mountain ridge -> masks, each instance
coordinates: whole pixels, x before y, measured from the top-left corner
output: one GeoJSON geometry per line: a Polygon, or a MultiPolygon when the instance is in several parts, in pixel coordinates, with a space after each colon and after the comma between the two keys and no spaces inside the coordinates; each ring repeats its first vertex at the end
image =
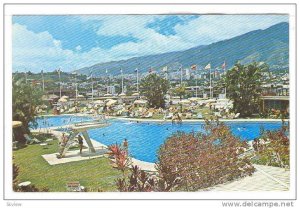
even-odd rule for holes
{"type": "Polygon", "coordinates": [[[81,74],[89,74],[91,70],[95,76],[104,76],[107,69],[109,74],[118,75],[122,67],[123,73],[128,74],[134,73],[134,71],[138,66],[140,72],[147,72],[151,67],[158,70],[167,65],[170,70],[177,70],[181,64],[184,67],[189,67],[194,64],[204,67],[206,64],[211,63],[212,67],[220,67],[225,60],[228,68],[232,67],[238,60],[242,63],[248,63],[252,61],[263,61],[270,65],[270,70],[276,70],[288,66],[289,52],[289,24],[286,22],[282,22],[265,29],[254,30],[238,36],[228,39],[212,43],[208,45],[200,45],[186,50],[157,54],[143,56],[130,58],[130,59],[100,63],[87,67],[82,68],[76,71],[81,74]]]}

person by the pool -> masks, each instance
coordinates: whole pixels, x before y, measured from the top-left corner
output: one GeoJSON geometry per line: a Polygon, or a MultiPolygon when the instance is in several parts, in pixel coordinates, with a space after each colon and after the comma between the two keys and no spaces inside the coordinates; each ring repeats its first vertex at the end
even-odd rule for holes
{"type": "Polygon", "coordinates": [[[63,146],[64,144],[64,147],[67,143],[68,141],[68,137],[64,134],[66,133],[62,133],[62,137],[61,142],[63,146]]]}
{"type": "Polygon", "coordinates": [[[125,138],[123,142],[123,147],[125,150],[128,155],[128,142],[126,138],[125,138]]]}
{"type": "Polygon", "coordinates": [[[80,154],[82,154],[83,144],[83,139],[81,135],[78,135],[78,142],[80,149],[80,154]]]}

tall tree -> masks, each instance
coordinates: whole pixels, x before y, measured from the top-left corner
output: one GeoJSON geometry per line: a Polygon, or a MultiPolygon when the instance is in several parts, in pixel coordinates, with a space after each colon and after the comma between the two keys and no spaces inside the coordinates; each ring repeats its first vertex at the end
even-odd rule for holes
{"type": "Polygon", "coordinates": [[[243,65],[239,63],[235,64],[235,66],[227,72],[225,79],[225,84],[227,88],[227,94],[229,98],[233,100],[234,104],[233,105],[233,109],[236,113],[240,113],[241,117],[251,116],[254,113],[258,111],[259,107],[259,97],[261,94],[261,83],[262,73],[260,72],[267,70],[268,66],[265,64],[259,64],[255,62],[248,65],[243,65]]]}
{"type": "Polygon", "coordinates": [[[177,87],[176,87],[173,92],[174,92],[174,94],[180,97],[180,99],[181,101],[183,97],[187,95],[187,91],[185,87],[185,85],[177,87]]]}
{"type": "Polygon", "coordinates": [[[24,80],[22,79],[15,81],[13,80],[12,100],[13,120],[21,121],[23,125],[24,133],[30,133],[29,129],[30,125],[35,125],[35,116],[37,115],[36,108],[38,105],[42,104],[42,91],[39,87],[35,87],[30,84],[25,84],[24,80]]]}
{"type": "Polygon", "coordinates": [[[164,99],[166,94],[170,87],[169,82],[165,79],[161,77],[156,74],[150,74],[143,79],[142,79],[140,84],[140,88],[142,95],[144,95],[148,101],[150,107],[158,108],[161,107],[163,108],[165,105],[165,101],[164,99]]]}

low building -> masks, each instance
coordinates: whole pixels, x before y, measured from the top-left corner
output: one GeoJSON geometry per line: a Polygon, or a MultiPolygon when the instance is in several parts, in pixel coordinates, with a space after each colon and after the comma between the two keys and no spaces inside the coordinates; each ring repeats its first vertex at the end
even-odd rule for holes
{"type": "Polygon", "coordinates": [[[289,96],[262,96],[260,97],[261,103],[261,110],[264,112],[272,109],[288,111],[289,107],[289,96]]]}

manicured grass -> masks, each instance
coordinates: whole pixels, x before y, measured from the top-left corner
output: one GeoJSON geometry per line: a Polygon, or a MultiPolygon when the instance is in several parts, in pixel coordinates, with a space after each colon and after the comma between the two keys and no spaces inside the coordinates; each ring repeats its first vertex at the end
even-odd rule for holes
{"type": "MultiPolygon", "coordinates": [[[[23,148],[13,151],[14,163],[19,166],[19,174],[17,178],[20,182],[29,181],[38,188],[48,187],[50,192],[62,192],[66,191],[66,182],[79,181],[81,185],[87,188],[91,191],[95,191],[99,189],[103,191],[116,191],[115,179],[121,177],[121,173],[110,165],[108,158],[97,158],[88,160],[56,165],[52,166],[47,163],[41,155],[53,153],[57,152],[58,147],[57,144],[57,140],[47,142],[50,144],[45,148],[37,144],[29,145],[23,148]]],[[[33,136],[39,139],[46,139],[52,136],[49,135],[42,135],[37,136],[33,136]]]]}

